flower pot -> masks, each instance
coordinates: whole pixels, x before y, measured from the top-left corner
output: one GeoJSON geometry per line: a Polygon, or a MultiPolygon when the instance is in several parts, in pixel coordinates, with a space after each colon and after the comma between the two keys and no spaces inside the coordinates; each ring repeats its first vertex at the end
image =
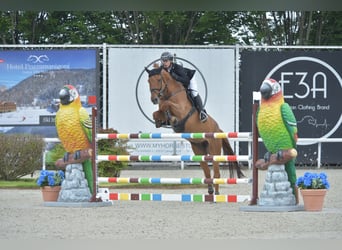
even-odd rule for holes
{"type": "Polygon", "coordinates": [[[44,201],[48,201],[50,202],[57,201],[59,195],[60,189],[61,191],[61,186],[43,186],[45,187],[41,187],[42,194],[43,198],[44,201]]]}
{"type": "Polygon", "coordinates": [[[321,211],[323,207],[324,200],[327,190],[328,189],[300,189],[301,194],[303,199],[304,205],[304,210],[309,211],[321,211]]]}

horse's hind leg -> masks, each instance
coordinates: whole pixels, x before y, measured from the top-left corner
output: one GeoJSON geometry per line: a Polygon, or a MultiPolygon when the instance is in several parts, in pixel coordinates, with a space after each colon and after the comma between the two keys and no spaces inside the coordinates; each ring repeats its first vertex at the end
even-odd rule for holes
{"type": "MultiPolygon", "coordinates": [[[[209,167],[207,162],[200,162],[200,165],[204,173],[205,178],[211,178],[210,168],[209,167]]],[[[208,192],[209,194],[213,194],[214,193],[213,184],[208,184],[208,192]]]]}
{"type": "MultiPolygon", "coordinates": [[[[213,171],[214,173],[213,178],[220,178],[220,175],[219,162],[213,162],[213,171]]],[[[219,184],[214,184],[215,190],[215,194],[219,194],[219,184]]]]}
{"type": "MultiPolygon", "coordinates": [[[[220,155],[221,153],[221,149],[222,145],[221,141],[216,139],[211,139],[213,140],[209,140],[209,151],[211,155],[220,155]]],[[[216,161],[214,161],[212,162],[213,170],[213,178],[220,178],[220,163],[216,161]]],[[[219,194],[219,184],[214,184],[215,190],[215,194],[219,194]]]]}

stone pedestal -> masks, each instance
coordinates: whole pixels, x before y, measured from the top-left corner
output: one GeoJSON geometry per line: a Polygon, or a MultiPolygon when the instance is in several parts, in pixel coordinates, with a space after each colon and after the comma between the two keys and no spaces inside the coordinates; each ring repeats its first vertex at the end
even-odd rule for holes
{"type": "Polygon", "coordinates": [[[82,164],[79,163],[75,164],[70,164],[66,166],[65,179],[62,183],[61,188],[58,199],[58,202],[87,202],[91,199],[91,195],[89,187],[84,173],[82,164]]]}
{"type": "Polygon", "coordinates": [[[296,200],[295,196],[292,191],[290,183],[288,180],[287,172],[285,170],[285,165],[270,165],[268,167],[262,192],[260,194],[256,205],[252,205],[240,207],[240,211],[253,212],[280,212],[301,211],[305,210],[303,206],[296,205],[296,200]]]}
{"type": "Polygon", "coordinates": [[[263,189],[259,196],[258,205],[261,206],[292,206],[296,205],[296,199],[294,195],[289,181],[288,180],[288,176],[284,165],[269,165],[266,175],[263,189]]]}

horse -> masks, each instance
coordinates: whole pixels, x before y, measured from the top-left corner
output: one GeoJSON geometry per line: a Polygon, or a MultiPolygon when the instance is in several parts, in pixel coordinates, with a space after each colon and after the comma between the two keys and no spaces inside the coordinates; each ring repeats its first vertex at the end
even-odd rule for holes
{"type": "MultiPolygon", "coordinates": [[[[161,67],[155,67],[150,70],[145,67],[145,70],[148,74],[148,79],[150,94],[151,94],[150,98],[152,103],[159,106],[159,109],[153,113],[153,119],[157,128],[161,127],[165,122],[169,122],[174,132],[179,133],[192,133],[199,132],[197,133],[223,132],[216,121],[209,115],[207,120],[203,124],[199,119],[199,114],[187,92],[187,91],[181,83],[176,81],[170,74],[170,73],[161,67]]],[[[224,155],[234,155],[234,152],[227,138],[220,139],[212,138],[206,138],[202,139],[186,139],[190,142],[192,150],[195,155],[221,155],[223,150],[224,155]]],[[[238,178],[242,178],[245,177],[237,161],[227,163],[229,164],[230,179],[234,177],[234,173],[233,171],[235,168],[238,178]]],[[[200,166],[204,173],[205,178],[211,178],[211,172],[207,161],[201,161],[200,166]]],[[[220,178],[220,167],[219,162],[214,161],[212,162],[213,170],[213,178],[220,178]]],[[[213,194],[215,188],[215,194],[219,194],[219,184],[208,184],[208,193],[213,194]]]]}

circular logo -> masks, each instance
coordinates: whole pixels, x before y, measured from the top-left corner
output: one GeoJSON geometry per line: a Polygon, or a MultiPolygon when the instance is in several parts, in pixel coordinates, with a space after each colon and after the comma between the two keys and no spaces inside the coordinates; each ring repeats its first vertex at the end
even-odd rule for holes
{"type": "MultiPolygon", "coordinates": [[[[144,68],[137,79],[136,88],[136,101],[139,109],[142,113],[151,123],[155,123],[152,116],[153,111],[151,110],[152,102],[150,101],[149,90],[149,86],[146,84],[147,80],[147,73],[144,68]]],[[[174,57],[177,63],[187,68],[195,69],[196,71],[195,75],[198,87],[199,93],[203,99],[203,105],[205,106],[207,99],[207,84],[205,79],[201,71],[194,64],[187,60],[183,58],[179,57],[174,57]],[[199,73],[200,79],[198,76],[199,73]]],[[[148,68],[161,60],[158,58],[147,65],[146,68],[148,68]]]]}
{"type": "MultiPolygon", "coordinates": [[[[266,78],[271,78],[275,79],[281,84],[285,100],[291,107],[296,117],[298,130],[298,134],[300,138],[327,138],[333,134],[340,126],[342,122],[341,103],[340,98],[335,98],[342,95],[342,81],[341,77],[333,67],[320,59],[312,57],[303,56],[288,59],[278,64],[267,74],[266,78]]],[[[307,145],[314,144],[314,142],[302,142],[301,145],[307,145]]]]}

